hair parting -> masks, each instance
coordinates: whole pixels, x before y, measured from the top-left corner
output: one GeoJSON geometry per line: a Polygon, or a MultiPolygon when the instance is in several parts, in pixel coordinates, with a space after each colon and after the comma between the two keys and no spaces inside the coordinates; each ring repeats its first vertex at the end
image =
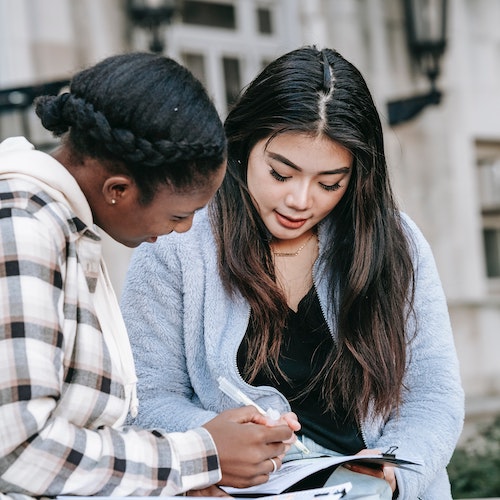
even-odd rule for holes
{"type": "Polygon", "coordinates": [[[266,67],[243,92],[226,119],[225,128],[228,141],[228,172],[210,207],[212,222],[217,239],[221,277],[227,290],[240,293],[251,305],[254,337],[245,336],[248,358],[244,376],[250,382],[261,369],[270,376],[277,370],[283,330],[286,326],[288,309],[284,295],[276,281],[267,231],[254,207],[246,185],[247,160],[254,145],[260,140],[288,131],[325,136],[350,151],[354,159],[349,186],[341,201],[321,224],[320,235],[334,232],[335,236],[324,247],[319,265],[330,288],[329,306],[337,321],[333,334],[335,345],[323,367],[306,390],[314,386],[322,390],[328,411],[335,411],[335,401],[339,399],[357,420],[367,416],[371,407],[383,417],[398,409],[404,395],[403,381],[407,362],[407,345],[412,335],[407,326],[413,303],[413,271],[411,248],[391,191],[385,157],[380,119],[364,79],[357,69],[334,50],[303,47],[282,56],[266,67]]]}

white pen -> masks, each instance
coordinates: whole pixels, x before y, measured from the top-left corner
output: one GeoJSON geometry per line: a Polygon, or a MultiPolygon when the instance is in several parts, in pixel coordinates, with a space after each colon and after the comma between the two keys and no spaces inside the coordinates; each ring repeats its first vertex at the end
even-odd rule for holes
{"type": "MultiPolygon", "coordinates": [[[[266,411],[236,387],[223,376],[219,376],[217,380],[218,380],[220,390],[237,403],[249,406],[254,406],[258,412],[274,421],[279,419],[279,412],[271,407],[266,411]]],[[[310,454],[310,451],[297,437],[293,444],[304,454],[310,454]]]]}

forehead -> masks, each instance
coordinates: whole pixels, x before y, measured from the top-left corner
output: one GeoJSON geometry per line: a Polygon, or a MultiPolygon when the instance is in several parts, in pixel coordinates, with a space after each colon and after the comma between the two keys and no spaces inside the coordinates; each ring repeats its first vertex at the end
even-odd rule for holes
{"type": "Polygon", "coordinates": [[[214,194],[216,190],[220,185],[225,174],[225,164],[218,171],[207,177],[205,182],[186,188],[181,189],[171,185],[165,184],[159,187],[156,192],[152,203],[156,206],[161,206],[164,212],[177,215],[187,215],[205,206],[214,194]]]}
{"type": "Polygon", "coordinates": [[[164,185],[157,190],[151,205],[152,208],[161,208],[163,212],[170,214],[177,214],[190,213],[206,205],[212,194],[212,190],[210,190],[206,187],[198,188],[187,190],[177,190],[170,186],[164,185]]]}
{"type": "Polygon", "coordinates": [[[320,158],[323,163],[346,163],[348,166],[352,160],[352,154],[348,149],[324,134],[314,134],[303,132],[290,131],[266,138],[261,143],[262,149],[268,153],[277,152],[289,159],[295,158],[307,164],[317,162],[320,158]]]}

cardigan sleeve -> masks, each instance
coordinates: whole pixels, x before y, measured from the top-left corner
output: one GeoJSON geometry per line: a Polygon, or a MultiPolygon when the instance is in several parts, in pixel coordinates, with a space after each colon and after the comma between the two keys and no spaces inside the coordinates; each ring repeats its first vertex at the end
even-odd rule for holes
{"type": "MultiPolygon", "coordinates": [[[[118,429],[104,425],[98,427],[75,425],[58,406],[66,380],[64,362],[66,304],[63,300],[65,275],[60,248],[54,240],[52,225],[41,222],[23,211],[0,207],[0,289],[2,294],[0,328],[0,491],[5,494],[17,493],[35,496],[68,494],[79,495],[173,495],[194,488],[200,488],[217,482],[221,476],[215,445],[208,431],[202,428],[183,433],[169,434],[159,430],[143,430],[132,427],[118,429]]],[[[88,371],[88,377],[73,382],[74,402],[82,412],[92,412],[95,408],[104,415],[111,402],[106,388],[109,384],[104,372],[95,381],[93,372],[88,371]]],[[[91,354],[94,347],[91,336],[87,346],[91,354]]]]}
{"type": "Polygon", "coordinates": [[[200,273],[183,273],[183,266],[204,269],[197,252],[190,252],[190,242],[194,238],[193,234],[162,237],[153,245],[141,245],[132,256],[121,298],[121,307],[131,342],[138,380],[137,394],[140,402],[138,414],[133,423],[146,428],[160,426],[170,431],[184,430],[202,425],[217,415],[218,411],[207,409],[201,404],[193,387],[187,362],[188,357],[192,359],[204,354],[186,353],[186,329],[194,330],[203,337],[197,325],[203,324],[192,308],[186,309],[184,303],[188,288],[194,293],[203,295],[204,289],[200,273]]]}
{"type": "Polygon", "coordinates": [[[396,469],[399,488],[399,499],[410,500],[428,497],[430,484],[433,488],[448,488],[445,469],[451,457],[463,427],[464,411],[464,394],[461,383],[458,361],[445,297],[430,247],[419,230],[412,221],[405,216],[403,220],[407,227],[413,244],[416,278],[414,314],[409,321],[409,332],[408,361],[403,404],[398,415],[394,415],[385,423],[380,438],[370,441],[369,446],[384,451],[392,446],[398,446],[397,453],[406,457],[411,457],[422,463],[421,474],[396,469]]]}

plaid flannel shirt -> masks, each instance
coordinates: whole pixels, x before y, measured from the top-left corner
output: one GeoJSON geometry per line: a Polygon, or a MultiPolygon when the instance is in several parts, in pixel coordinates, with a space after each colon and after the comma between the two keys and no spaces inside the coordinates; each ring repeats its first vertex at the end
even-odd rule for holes
{"type": "Polygon", "coordinates": [[[0,181],[0,383],[0,491],[6,495],[19,493],[34,496],[67,494],[82,495],[171,495],[217,482],[221,476],[215,446],[209,432],[201,428],[182,433],[167,433],[157,430],[149,431],[131,427],[117,429],[112,427],[124,410],[124,387],[112,363],[92,305],[92,294],[100,258],[100,237],[73,213],[68,205],[55,201],[33,183],[20,179],[4,180],[0,181]]]}

